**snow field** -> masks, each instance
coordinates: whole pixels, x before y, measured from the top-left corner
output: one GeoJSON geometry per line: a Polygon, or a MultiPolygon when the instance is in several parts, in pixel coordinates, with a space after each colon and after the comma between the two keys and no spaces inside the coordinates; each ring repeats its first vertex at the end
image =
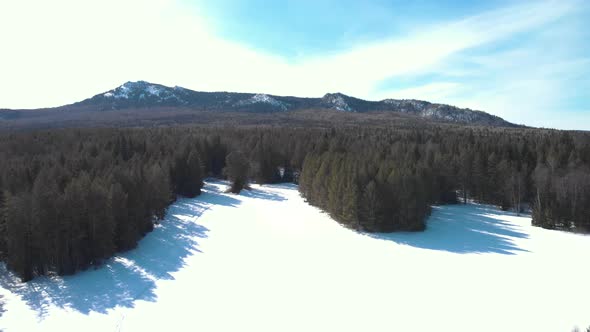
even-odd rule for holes
{"type": "Polygon", "coordinates": [[[431,331],[570,331],[575,326],[590,326],[590,290],[587,286],[589,271],[590,237],[530,227],[530,216],[517,216],[479,204],[435,207],[424,233],[362,234],[343,228],[326,214],[304,202],[293,185],[253,186],[253,190],[237,195],[223,193],[227,184],[208,181],[202,195],[194,199],[182,199],[171,206],[165,221],[141,241],[138,248],[114,258],[101,267],[68,277],[40,278],[26,284],[20,284],[4,270],[0,282],[0,293],[5,311],[0,318],[0,331],[78,331],[82,326],[87,331],[431,331]]]}

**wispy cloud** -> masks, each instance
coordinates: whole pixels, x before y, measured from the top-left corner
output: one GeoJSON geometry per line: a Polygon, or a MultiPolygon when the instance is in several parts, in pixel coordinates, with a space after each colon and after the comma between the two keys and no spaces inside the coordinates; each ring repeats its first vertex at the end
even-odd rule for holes
{"type": "Polygon", "coordinates": [[[435,80],[429,82],[412,85],[412,80],[407,78],[411,87],[394,88],[382,90],[380,94],[416,98],[418,94],[423,98],[488,111],[514,122],[537,126],[576,129],[590,129],[590,104],[585,96],[590,89],[590,54],[581,41],[590,39],[590,33],[579,18],[590,13],[587,6],[576,7],[576,13],[568,12],[523,35],[513,34],[506,36],[503,43],[493,43],[476,47],[465,52],[458,52],[440,64],[429,73],[433,77],[444,77],[445,81],[435,80]],[[441,84],[449,89],[431,89],[441,84]]]}
{"type": "MultiPolygon", "coordinates": [[[[327,92],[338,91],[365,98],[378,99],[389,97],[429,99],[436,101],[457,103],[461,106],[483,109],[514,120],[515,104],[521,109],[534,109],[541,99],[557,95],[552,89],[563,88],[553,78],[575,73],[584,64],[584,59],[568,59],[541,70],[521,64],[534,63],[536,48],[513,47],[500,53],[495,49],[479,52],[473,51],[540,28],[576,13],[582,5],[582,1],[541,1],[527,2],[452,21],[413,29],[403,36],[355,46],[346,51],[322,56],[292,59],[257,50],[253,47],[225,40],[215,34],[198,11],[188,10],[183,3],[170,0],[130,1],[107,0],[92,3],[69,0],[25,0],[0,4],[0,33],[3,52],[0,62],[0,107],[35,107],[60,105],[82,99],[128,80],[142,79],[206,91],[225,90],[313,96],[320,96],[327,92]],[[389,89],[382,83],[402,78],[411,83],[412,78],[429,73],[443,73],[454,78],[389,89]],[[513,80],[519,75],[526,75],[527,80],[513,80]],[[528,93],[531,98],[521,98],[528,93]]],[[[545,64],[561,57],[557,55],[539,63],[545,64]]]]}

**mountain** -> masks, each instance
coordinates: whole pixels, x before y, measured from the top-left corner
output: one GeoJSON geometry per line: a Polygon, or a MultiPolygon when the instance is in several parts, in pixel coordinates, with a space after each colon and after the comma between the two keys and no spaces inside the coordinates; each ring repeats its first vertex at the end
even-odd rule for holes
{"type": "Polygon", "coordinates": [[[387,99],[379,101],[369,101],[353,97],[340,93],[329,93],[320,98],[307,98],[248,93],[218,92],[200,92],[176,86],[172,87],[141,81],[126,83],[116,88],[76,103],[59,107],[33,110],[16,110],[0,109],[0,130],[16,131],[21,130],[72,127],[125,127],[175,125],[193,123],[219,125],[235,124],[248,125],[285,125],[330,127],[336,122],[352,125],[398,125],[419,126],[427,122],[482,126],[509,127],[522,127],[506,121],[501,118],[484,112],[458,108],[453,106],[417,100],[405,100],[387,99]]]}
{"type": "Polygon", "coordinates": [[[405,100],[387,99],[380,101],[369,101],[349,96],[339,93],[329,93],[320,98],[307,98],[278,96],[263,94],[220,92],[199,92],[176,86],[170,87],[143,81],[128,82],[118,87],[85,100],[65,107],[69,109],[82,107],[97,110],[113,110],[164,107],[179,107],[215,111],[283,112],[304,109],[329,109],[346,112],[364,113],[373,111],[384,112],[398,112],[414,115],[425,119],[456,123],[495,126],[512,127],[517,126],[496,116],[484,112],[458,108],[453,106],[417,100],[405,100]]]}

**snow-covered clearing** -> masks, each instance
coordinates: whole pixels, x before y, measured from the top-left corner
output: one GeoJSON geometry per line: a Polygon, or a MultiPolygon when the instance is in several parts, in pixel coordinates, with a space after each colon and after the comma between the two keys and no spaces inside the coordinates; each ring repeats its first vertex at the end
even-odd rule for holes
{"type": "Polygon", "coordinates": [[[141,241],[138,248],[113,259],[100,268],[61,278],[38,278],[26,284],[19,283],[2,268],[0,279],[0,302],[4,302],[0,320],[0,330],[11,331],[372,331],[535,331],[569,332],[574,326],[587,327],[590,323],[590,300],[589,273],[590,237],[530,227],[530,217],[520,217],[481,205],[435,207],[426,232],[365,235],[343,228],[324,213],[306,204],[292,185],[258,186],[237,196],[223,193],[225,183],[207,182],[203,195],[194,199],[181,199],[170,208],[166,220],[141,241]]]}

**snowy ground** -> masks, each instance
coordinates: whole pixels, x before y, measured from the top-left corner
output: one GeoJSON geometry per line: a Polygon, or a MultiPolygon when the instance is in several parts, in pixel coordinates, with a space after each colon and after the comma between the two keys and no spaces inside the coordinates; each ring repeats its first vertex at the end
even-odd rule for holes
{"type": "Polygon", "coordinates": [[[486,206],[464,205],[435,207],[426,232],[366,235],[342,228],[325,214],[303,202],[294,186],[284,185],[257,187],[238,196],[224,193],[225,184],[210,181],[201,196],[195,199],[182,199],[172,206],[165,221],[142,241],[137,249],[119,256],[100,268],[64,278],[40,278],[22,285],[0,267],[0,302],[4,302],[0,315],[0,331],[158,331],[175,330],[208,331],[532,331],[569,332],[575,326],[590,326],[590,300],[589,273],[590,237],[530,227],[530,218],[511,215],[486,206]]]}

